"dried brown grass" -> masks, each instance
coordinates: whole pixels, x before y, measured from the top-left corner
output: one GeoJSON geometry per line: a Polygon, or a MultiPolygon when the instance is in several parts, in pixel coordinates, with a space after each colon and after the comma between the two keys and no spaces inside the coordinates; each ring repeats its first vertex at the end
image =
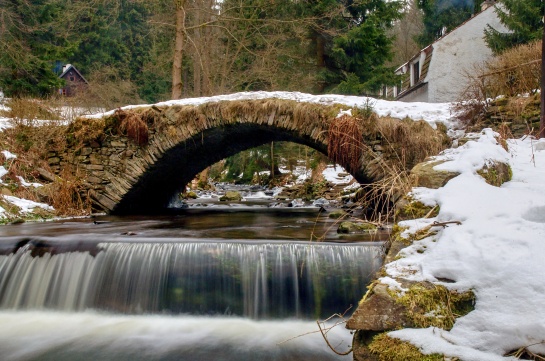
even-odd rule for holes
{"type": "Polygon", "coordinates": [[[359,170],[360,166],[361,154],[364,147],[363,140],[362,121],[358,118],[344,115],[333,120],[330,124],[328,134],[328,157],[335,163],[344,165],[348,172],[354,172],[359,170]]]}
{"type": "Polygon", "coordinates": [[[142,118],[141,114],[137,112],[133,111],[126,111],[121,109],[117,109],[114,113],[113,117],[117,118],[119,126],[118,127],[119,132],[127,137],[141,147],[149,143],[149,129],[147,124],[142,118]]]}
{"type": "Polygon", "coordinates": [[[465,75],[468,85],[459,96],[459,100],[454,109],[459,115],[459,119],[465,124],[472,125],[483,119],[493,100],[501,96],[511,98],[526,94],[534,95],[540,88],[541,70],[541,40],[530,44],[521,45],[507,51],[485,63],[476,65],[465,75]]]}

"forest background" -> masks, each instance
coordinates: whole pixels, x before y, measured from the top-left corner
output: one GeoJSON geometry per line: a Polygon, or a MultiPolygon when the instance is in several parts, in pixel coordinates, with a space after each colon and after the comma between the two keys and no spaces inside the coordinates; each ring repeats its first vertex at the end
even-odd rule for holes
{"type": "Polygon", "coordinates": [[[34,96],[43,97],[53,95],[62,85],[59,75],[63,64],[72,63],[90,82],[90,93],[101,106],[110,107],[145,102],[150,103],[172,98],[205,96],[243,91],[284,90],[314,93],[369,94],[376,92],[383,84],[395,84],[394,68],[410,58],[418,50],[479,11],[481,0],[221,0],[0,0],[0,88],[9,97],[34,96]]]}

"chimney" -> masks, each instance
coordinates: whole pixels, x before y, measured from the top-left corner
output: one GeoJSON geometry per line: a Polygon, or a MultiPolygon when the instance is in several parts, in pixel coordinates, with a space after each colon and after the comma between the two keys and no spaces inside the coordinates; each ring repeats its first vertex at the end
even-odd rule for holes
{"type": "Polygon", "coordinates": [[[71,65],[72,64],[67,64],[63,66],[62,70],[63,74],[71,65]]]}
{"type": "Polygon", "coordinates": [[[496,1],[494,0],[484,0],[481,5],[481,11],[483,11],[494,5],[495,5],[496,1]]]}

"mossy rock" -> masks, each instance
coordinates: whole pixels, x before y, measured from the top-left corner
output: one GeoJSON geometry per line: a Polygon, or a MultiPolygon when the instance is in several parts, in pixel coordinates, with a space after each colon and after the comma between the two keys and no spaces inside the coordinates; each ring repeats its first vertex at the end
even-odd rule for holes
{"type": "Polygon", "coordinates": [[[185,195],[186,199],[197,199],[198,197],[198,196],[194,191],[190,191],[185,195]]]}
{"type": "Polygon", "coordinates": [[[413,167],[410,173],[412,179],[415,186],[437,189],[444,186],[449,180],[459,175],[459,173],[455,172],[445,171],[439,170],[435,170],[434,167],[441,164],[446,162],[443,160],[438,160],[434,161],[429,161],[420,163],[413,167]]]}
{"type": "Polygon", "coordinates": [[[474,309],[475,295],[470,291],[461,293],[448,289],[442,285],[438,285],[428,282],[419,282],[414,284],[400,297],[396,298],[397,303],[404,306],[407,310],[406,315],[415,326],[419,328],[436,327],[446,330],[450,330],[453,326],[456,318],[466,315],[474,309]]]}
{"type": "Polygon", "coordinates": [[[348,216],[348,213],[342,210],[335,210],[330,212],[328,217],[334,219],[338,219],[343,218],[348,216]]]}
{"type": "Polygon", "coordinates": [[[380,283],[374,283],[363,299],[359,302],[358,307],[347,322],[346,327],[353,330],[360,330],[380,332],[406,327],[413,327],[414,325],[407,315],[408,311],[405,305],[397,302],[397,296],[390,292],[388,285],[380,283]]]}
{"type": "Polygon", "coordinates": [[[493,162],[490,164],[485,166],[481,169],[476,172],[485,179],[488,184],[499,187],[504,183],[512,179],[512,172],[511,168],[508,164],[500,162],[493,162]]]}
{"type": "Polygon", "coordinates": [[[381,333],[373,338],[373,340],[368,347],[372,355],[376,355],[378,361],[443,361],[444,359],[443,355],[435,353],[429,355],[425,355],[415,346],[407,342],[391,337],[386,333],[381,333]]]}
{"type": "Polygon", "coordinates": [[[432,206],[434,207],[426,205],[419,201],[414,200],[410,198],[404,198],[396,203],[396,209],[395,218],[396,222],[409,219],[415,219],[427,217],[435,217],[439,214],[439,210],[440,210],[438,205],[432,206]]]}
{"type": "Polygon", "coordinates": [[[240,201],[242,198],[241,194],[239,192],[235,191],[226,191],[225,195],[224,195],[218,199],[221,201],[240,201]]]}
{"type": "Polygon", "coordinates": [[[341,233],[345,234],[352,233],[365,233],[374,232],[377,230],[377,226],[374,225],[369,223],[358,223],[346,221],[343,221],[339,226],[337,230],[337,233],[341,233]]]}

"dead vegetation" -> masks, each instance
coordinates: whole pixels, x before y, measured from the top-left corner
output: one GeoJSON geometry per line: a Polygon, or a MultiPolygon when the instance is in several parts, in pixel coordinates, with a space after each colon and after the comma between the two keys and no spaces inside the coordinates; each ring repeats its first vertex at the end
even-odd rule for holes
{"type": "Polygon", "coordinates": [[[461,95],[460,100],[455,107],[460,119],[464,124],[475,127],[475,129],[487,126],[496,128],[502,125],[516,128],[511,130],[518,135],[537,131],[534,126],[535,120],[539,121],[539,94],[541,74],[541,40],[533,43],[519,46],[505,52],[486,63],[475,66],[466,76],[469,81],[467,87],[461,95]]]}
{"type": "MultiPolygon", "coordinates": [[[[10,117],[10,127],[0,132],[0,148],[8,150],[17,157],[0,154],[0,163],[9,172],[4,176],[1,191],[3,195],[9,195],[37,202],[50,204],[56,209],[53,213],[36,209],[32,212],[36,218],[49,218],[54,215],[60,216],[89,214],[90,208],[81,199],[79,192],[84,179],[76,172],[65,171],[58,176],[54,176],[47,161],[52,151],[64,149],[66,145],[65,133],[66,127],[59,119],[59,114],[54,111],[55,107],[49,106],[46,102],[29,99],[14,99],[9,101],[7,105],[10,109],[4,115],[10,117]],[[26,183],[40,183],[44,186],[26,185],[26,183]]],[[[8,220],[19,217],[19,210],[9,207],[8,212],[8,220]]]]}

